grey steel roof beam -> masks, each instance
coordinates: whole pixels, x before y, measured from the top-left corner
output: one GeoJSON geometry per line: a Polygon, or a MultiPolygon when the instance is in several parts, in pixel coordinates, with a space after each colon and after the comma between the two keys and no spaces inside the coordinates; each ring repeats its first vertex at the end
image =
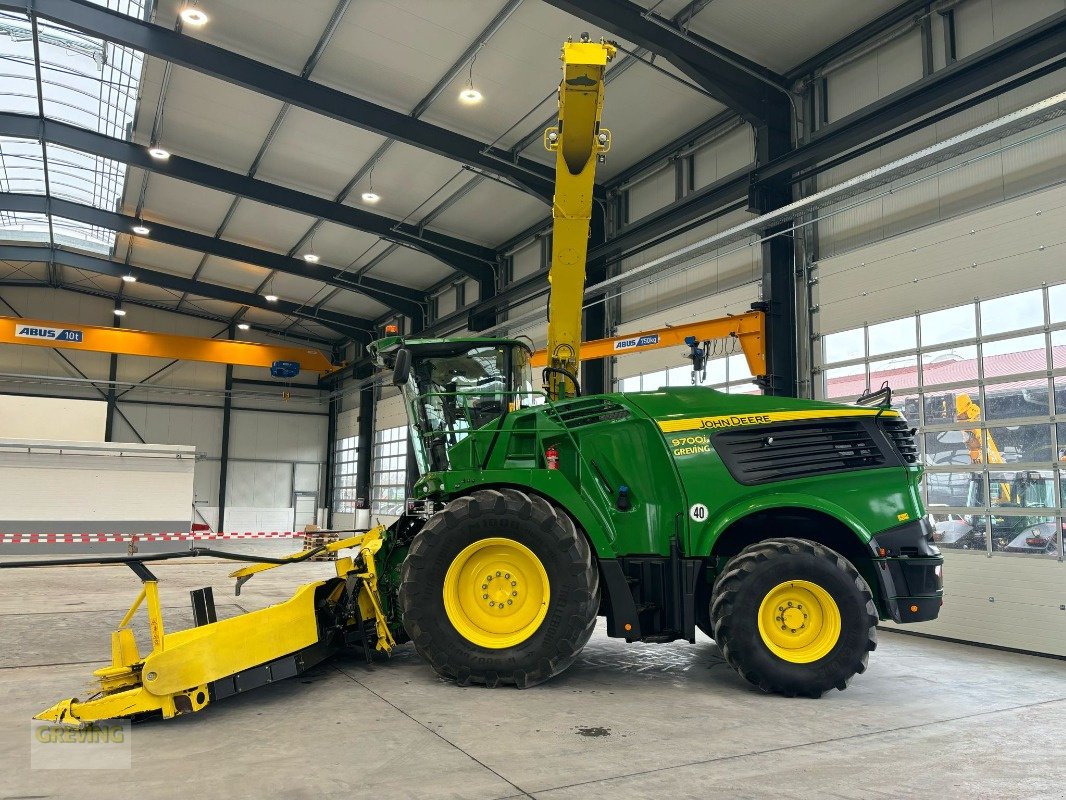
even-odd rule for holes
{"type": "Polygon", "coordinates": [[[175,31],[116,12],[82,0],[0,0],[0,9],[35,15],[72,28],[86,34],[122,45],[281,101],[405,143],[501,177],[550,204],[554,192],[549,168],[531,160],[511,157],[506,151],[439,126],[413,119],[407,115],[175,31]]]}
{"type": "MultiPolygon", "coordinates": [[[[175,311],[174,307],[144,299],[129,296],[93,287],[60,283],[59,290],[95,297],[113,300],[120,300],[123,306],[137,306],[219,323],[228,325],[230,321],[229,317],[209,313],[187,304],[179,311],[175,311]]],[[[331,348],[348,339],[343,336],[328,338],[313,335],[305,331],[299,334],[291,332],[291,325],[283,328],[257,323],[253,327],[258,330],[288,339],[321,347],[331,348]]],[[[49,288],[48,283],[24,284],[19,286],[34,286],[42,288],[49,288]]]]}
{"type": "Polygon", "coordinates": [[[757,168],[752,177],[753,183],[765,182],[841,155],[877,136],[944,109],[951,104],[1051,61],[1066,65],[1066,11],[1061,11],[901,89],[827,126],[813,135],[811,140],[785,155],[757,168]]]}
{"type": "Polygon", "coordinates": [[[495,250],[398,220],[327,200],[320,197],[175,155],[164,161],[151,159],[145,147],[54,120],[10,112],[0,112],[0,135],[41,140],[113,160],[227,193],[241,196],[276,207],[320,218],[351,228],[371,233],[401,245],[422,251],[478,279],[492,276],[496,257],[495,250]]]}
{"type": "MultiPolygon", "coordinates": [[[[415,290],[390,282],[346,272],[320,263],[314,264],[281,254],[167,225],[157,221],[148,221],[151,240],[322,282],[332,286],[363,294],[403,314],[420,314],[426,297],[415,290]]],[[[143,223],[137,218],[57,198],[50,201],[42,195],[0,193],[0,210],[54,215],[132,236],[132,227],[143,223]]]]}
{"type": "MultiPolygon", "coordinates": [[[[354,340],[365,343],[371,340],[374,326],[369,320],[323,310],[313,311],[298,303],[282,300],[268,302],[261,296],[248,292],[132,265],[139,280],[149,285],[178,292],[184,292],[208,298],[302,318],[320,324],[354,340]]],[[[50,262],[81,270],[120,278],[131,270],[131,266],[121,262],[68,250],[41,245],[0,245],[0,259],[8,260],[50,262]]]]}
{"type": "Polygon", "coordinates": [[[767,125],[789,131],[789,93],[782,76],[713,42],[685,30],[680,23],[659,16],[628,0],[544,0],[549,4],[668,59],[675,67],[724,104],[734,109],[754,126],[767,125]]]}

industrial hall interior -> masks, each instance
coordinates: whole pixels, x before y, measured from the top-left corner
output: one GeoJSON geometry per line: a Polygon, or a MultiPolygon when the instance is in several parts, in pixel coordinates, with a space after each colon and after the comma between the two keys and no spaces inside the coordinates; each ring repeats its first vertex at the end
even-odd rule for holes
{"type": "Polygon", "coordinates": [[[81,796],[126,800],[712,798],[747,800],[1062,800],[1066,788],[1066,0],[0,0],[0,800],[81,796]]]}

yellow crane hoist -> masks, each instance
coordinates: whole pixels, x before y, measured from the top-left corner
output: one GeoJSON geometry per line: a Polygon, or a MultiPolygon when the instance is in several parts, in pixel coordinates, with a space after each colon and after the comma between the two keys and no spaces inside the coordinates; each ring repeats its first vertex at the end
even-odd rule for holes
{"type": "Polygon", "coordinates": [[[555,193],[553,201],[553,230],[551,261],[548,278],[551,288],[549,303],[547,390],[552,399],[561,399],[574,395],[582,336],[582,313],[588,243],[593,204],[596,164],[611,147],[611,132],[599,126],[603,105],[606,65],[616,54],[616,46],[607,42],[592,43],[585,33],[578,42],[567,41],[562,48],[563,76],[559,89],[559,122],[544,133],[545,148],[556,153],[555,193]]]}

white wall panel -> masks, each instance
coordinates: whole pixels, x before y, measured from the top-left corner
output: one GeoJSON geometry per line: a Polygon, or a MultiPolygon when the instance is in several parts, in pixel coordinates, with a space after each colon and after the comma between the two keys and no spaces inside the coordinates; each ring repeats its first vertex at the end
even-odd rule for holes
{"type": "Polygon", "coordinates": [[[1060,608],[1066,601],[1066,566],[1052,558],[1014,557],[1001,555],[990,558],[978,553],[947,550],[944,555],[945,600],[938,619],[932,622],[906,625],[903,629],[952,638],[1061,656],[1066,656],[1066,612],[1060,608]]]}
{"type": "Polygon", "coordinates": [[[541,240],[536,240],[513,253],[512,278],[516,280],[534,273],[541,268],[541,240]]]}
{"type": "Polygon", "coordinates": [[[437,296],[437,319],[447,316],[456,310],[456,292],[454,287],[449,287],[437,296]]]}
{"type": "Polygon", "coordinates": [[[103,442],[106,422],[106,403],[101,401],[8,395],[0,395],[0,437],[32,439],[50,439],[103,442]]]}
{"type": "Polygon", "coordinates": [[[754,143],[751,126],[739,125],[698,149],[693,155],[694,167],[694,188],[700,188],[749,165],[754,161],[754,143]]]}
{"type": "Polygon", "coordinates": [[[676,178],[674,168],[672,164],[644,179],[630,187],[628,191],[628,222],[632,223],[676,200],[676,178]]]}
{"type": "Polygon", "coordinates": [[[1046,17],[1061,11],[1066,7],[1062,0],[967,0],[955,6],[956,52],[958,58],[964,58],[1033,24],[1046,17]]]}
{"type": "Polygon", "coordinates": [[[231,416],[230,458],[250,458],[283,461],[325,461],[326,434],[328,422],[326,417],[266,412],[234,411],[231,416]]]}
{"type": "Polygon", "coordinates": [[[199,507],[212,507],[217,508],[218,500],[220,461],[212,459],[197,459],[194,471],[194,503],[199,507]]]}
{"type": "Polygon", "coordinates": [[[357,436],[359,432],[358,427],[358,423],[360,410],[359,406],[340,412],[337,419],[337,438],[340,439],[357,436]]]}
{"type": "Polygon", "coordinates": [[[290,508],[292,504],[292,465],[287,463],[268,463],[243,461],[230,459],[227,487],[227,528],[234,531],[233,522],[230,518],[230,508],[244,508],[279,509],[290,508]]]}
{"type": "Polygon", "coordinates": [[[1061,279],[1064,242],[1061,232],[1066,228],[1066,184],[881,241],[867,247],[819,262],[816,324],[819,332],[842,331],[862,324],[896,318],[917,310],[928,311],[959,304],[978,297],[993,297],[1061,279]]]}
{"type": "Polygon", "coordinates": [[[827,80],[828,88],[828,112],[830,122],[834,122],[885,96],[909,84],[922,78],[922,57],[920,32],[916,29],[911,32],[884,45],[830,73],[827,80]]]}
{"type": "Polygon", "coordinates": [[[378,400],[375,410],[375,431],[408,425],[406,410],[403,399],[399,394],[378,400]]]}
{"type": "MultiPolygon", "coordinates": [[[[757,282],[745,285],[691,302],[621,323],[618,327],[618,335],[660,328],[668,325],[678,325],[750,311],[750,304],[759,299],[760,286],[757,282]]],[[[681,359],[681,348],[677,348],[677,352],[666,350],[647,351],[616,358],[614,376],[619,379],[689,363],[681,359]]]]}
{"type": "MultiPolygon", "coordinates": [[[[0,455],[0,481],[4,488],[3,522],[28,521],[84,522],[101,521],[187,521],[191,517],[194,461],[191,450],[179,456],[157,452],[159,448],[142,445],[120,445],[101,443],[91,450],[70,450],[63,452],[24,451],[26,441],[10,439],[0,443],[7,448],[0,455]]],[[[54,440],[38,442],[42,449],[48,446],[61,447],[65,442],[54,440]]]]}
{"type": "MultiPolygon", "coordinates": [[[[1056,119],[900,179],[890,186],[878,188],[820,211],[821,220],[817,224],[821,257],[830,257],[911,230],[1062,182],[1066,180],[1066,132],[1061,131],[1062,119],[1056,119]]],[[[934,126],[823,173],[817,180],[820,190],[1022,108],[1064,90],[1063,78],[1053,74],[940,122],[934,126]]]]}
{"type": "MultiPolygon", "coordinates": [[[[222,419],[222,410],[200,408],[176,405],[170,406],[151,406],[118,402],[118,407],[147,443],[194,445],[199,456],[221,457],[222,419]]],[[[139,441],[125,425],[116,426],[114,441],[139,441]]]]}
{"type": "MultiPolygon", "coordinates": [[[[620,301],[622,322],[649,316],[684,303],[761,279],[761,248],[757,243],[753,245],[737,242],[656,275],[653,283],[643,286],[636,283],[623,287],[620,301]]],[[[747,212],[737,211],[673,238],[638,255],[622,260],[623,271],[637,268],[750,218],[747,212]]]]}

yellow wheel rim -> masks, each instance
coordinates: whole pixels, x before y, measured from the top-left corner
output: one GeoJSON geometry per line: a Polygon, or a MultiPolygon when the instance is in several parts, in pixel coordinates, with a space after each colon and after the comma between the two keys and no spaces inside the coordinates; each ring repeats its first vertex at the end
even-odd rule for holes
{"type": "Polygon", "coordinates": [[[528,639],[536,632],[547,613],[549,601],[549,582],[547,573],[538,557],[525,545],[507,538],[487,538],[476,542],[463,549],[453,560],[446,573],[443,591],[444,605],[447,616],[458,633],[473,644],[492,649],[512,647],[528,639]]]}
{"type": "Polygon", "coordinates": [[[758,612],[758,627],[763,642],[775,656],[792,663],[810,663],[825,657],[833,648],[839,639],[841,630],[841,615],[835,600],[823,587],[809,581],[797,580],[778,584],[765,595],[758,612]]]}

